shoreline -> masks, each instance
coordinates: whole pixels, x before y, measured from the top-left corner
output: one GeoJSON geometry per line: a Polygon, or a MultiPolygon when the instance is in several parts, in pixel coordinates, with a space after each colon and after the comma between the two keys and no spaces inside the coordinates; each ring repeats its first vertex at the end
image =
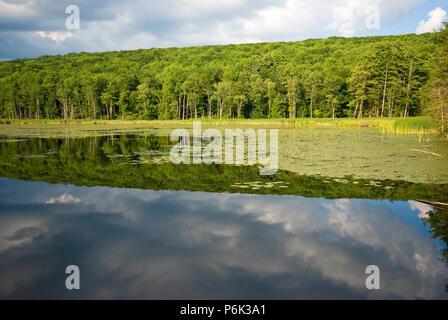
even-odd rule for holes
{"type": "Polygon", "coordinates": [[[439,127],[437,122],[427,117],[415,117],[403,118],[399,117],[385,118],[378,118],[334,118],[327,118],[265,119],[222,119],[224,120],[203,118],[180,120],[108,120],[100,119],[96,120],[82,119],[65,120],[59,119],[0,119],[0,133],[10,126],[13,127],[44,129],[69,126],[67,127],[82,126],[84,130],[88,126],[99,129],[104,128],[117,127],[146,126],[150,127],[165,126],[170,127],[179,126],[192,125],[193,121],[201,121],[203,126],[232,126],[239,125],[244,126],[290,128],[321,128],[325,127],[344,128],[376,128],[383,133],[409,134],[414,135],[443,134],[439,127]]]}

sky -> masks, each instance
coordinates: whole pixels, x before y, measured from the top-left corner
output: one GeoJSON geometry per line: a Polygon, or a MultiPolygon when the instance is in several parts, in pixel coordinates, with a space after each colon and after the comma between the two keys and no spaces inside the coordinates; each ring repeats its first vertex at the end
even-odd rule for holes
{"type": "Polygon", "coordinates": [[[91,52],[148,48],[180,47],[217,44],[227,44],[284,41],[298,41],[310,38],[325,38],[331,36],[351,37],[356,36],[383,35],[432,32],[442,27],[442,21],[448,21],[448,0],[206,0],[94,0],[0,0],[0,60],[35,57],[45,55],[65,54],[73,52],[91,52]]]}

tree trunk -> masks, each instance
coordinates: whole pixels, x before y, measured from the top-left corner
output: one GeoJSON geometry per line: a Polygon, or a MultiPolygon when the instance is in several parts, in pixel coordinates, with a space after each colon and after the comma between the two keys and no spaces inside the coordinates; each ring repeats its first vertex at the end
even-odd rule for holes
{"type": "Polygon", "coordinates": [[[393,97],[391,93],[389,100],[389,117],[393,116],[392,115],[392,103],[393,97]]]}
{"type": "Polygon", "coordinates": [[[356,106],[353,114],[353,118],[357,117],[356,116],[356,115],[358,108],[359,101],[356,101],[355,106],[356,106]]]}
{"type": "Polygon", "coordinates": [[[385,83],[384,81],[383,95],[382,104],[381,113],[381,117],[383,117],[384,111],[385,102],[387,87],[388,70],[388,64],[386,64],[385,83]]]}
{"type": "Polygon", "coordinates": [[[333,100],[332,102],[332,117],[334,120],[335,116],[335,104],[333,100]]]}
{"type": "Polygon", "coordinates": [[[269,97],[268,100],[268,118],[270,118],[271,110],[271,97],[269,97]]]}
{"type": "Polygon", "coordinates": [[[365,100],[361,100],[359,107],[359,111],[358,118],[362,118],[363,114],[363,101],[365,100]]]}
{"type": "Polygon", "coordinates": [[[237,118],[240,118],[241,114],[242,102],[240,99],[240,102],[238,104],[237,114],[237,118]]]}
{"type": "Polygon", "coordinates": [[[185,108],[186,110],[185,105],[185,101],[186,97],[184,93],[183,97],[182,112],[182,120],[185,120],[185,115],[186,111],[185,108]]]}
{"type": "Polygon", "coordinates": [[[193,117],[193,112],[189,98],[187,96],[187,104],[189,112],[190,118],[191,120],[193,117]]]}
{"type": "Polygon", "coordinates": [[[313,100],[314,96],[314,89],[313,87],[312,96],[311,94],[310,109],[310,118],[313,118],[313,104],[314,100],[313,102],[314,98],[313,100]]]}
{"type": "Polygon", "coordinates": [[[176,119],[180,119],[181,101],[181,96],[179,95],[177,104],[176,119]]]}
{"type": "Polygon", "coordinates": [[[406,104],[405,108],[404,117],[407,117],[408,115],[408,108],[410,95],[410,91],[411,81],[413,69],[413,59],[411,59],[410,66],[408,81],[407,91],[406,104]]]}
{"type": "Polygon", "coordinates": [[[211,119],[211,105],[210,98],[210,94],[208,94],[207,97],[207,108],[208,118],[211,119]]]}
{"type": "Polygon", "coordinates": [[[67,99],[64,99],[63,108],[63,116],[64,120],[67,120],[68,114],[68,103],[67,99]]]}
{"type": "Polygon", "coordinates": [[[296,107],[297,103],[296,102],[295,96],[294,94],[293,101],[293,114],[292,116],[295,120],[296,116],[296,107]]]}
{"type": "Polygon", "coordinates": [[[36,96],[36,118],[39,119],[40,117],[40,105],[39,96],[36,96]]]}
{"type": "Polygon", "coordinates": [[[442,128],[441,126],[442,132],[443,132],[445,128],[444,125],[444,116],[443,103],[441,89],[439,86],[438,90],[439,104],[441,116],[441,118],[442,128]]]}

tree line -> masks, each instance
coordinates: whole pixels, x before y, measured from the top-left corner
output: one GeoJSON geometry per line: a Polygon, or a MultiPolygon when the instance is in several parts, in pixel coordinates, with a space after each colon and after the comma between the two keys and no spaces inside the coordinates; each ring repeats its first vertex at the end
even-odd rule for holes
{"type": "Polygon", "coordinates": [[[311,39],[306,41],[158,49],[146,49],[113,52],[68,54],[63,56],[44,56],[34,59],[21,59],[0,62],[0,117],[15,119],[140,119],[240,118],[367,117],[413,116],[422,114],[438,92],[431,89],[446,76],[446,69],[439,70],[439,76],[434,73],[434,61],[441,52],[441,36],[437,34],[407,35],[378,37],[311,39]]]}
{"type": "Polygon", "coordinates": [[[436,52],[431,62],[431,70],[429,75],[429,79],[423,88],[422,101],[425,113],[439,120],[441,124],[441,130],[444,131],[447,129],[448,119],[448,23],[445,23],[445,28],[438,33],[436,39],[437,45],[436,52]]]}

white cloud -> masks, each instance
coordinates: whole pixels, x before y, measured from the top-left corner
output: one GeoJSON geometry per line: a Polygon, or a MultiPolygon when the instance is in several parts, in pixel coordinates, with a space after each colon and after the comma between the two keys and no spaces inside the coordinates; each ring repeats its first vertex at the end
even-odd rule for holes
{"type": "Polygon", "coordinates": [[[331,30],[337,30],[341,36],[354,36],[357,30],[362,28],[362,21],[364,20],[365,16],[366,5],[365,1],[353,0],[346,1],[337,1],[332,9],[332,22],[327,26],[331,30]]]}
{"type": "Polygon", "coordinates": [[[435,31],[436,30],[440,30],[443,26],[443,22],[447,20],[448,17],[446,11],[439,7],[438,7],[428,13],[429,18],[427,21],[421,20],[416,30],[416,34],[421,34],[435,31]]]}
{"type": "Polygon", "coordinates": [[[315,29],[319,24],[319,13],[323,10],[318,3],[312,4],[308,2],[299,2],[291,0],[287,0],[282,6],[272,6],[258,10],[254,16],[240,20],[241,28],[242,33],[249,37],[254,37],[264,40],[266,36],[280,37],[284,34],[289,35],[293,34],[297,36],[299,34],[305,34],[315,29]]]}
{"type": "Polygon", "coordinates": [[[73,33],[69,32],[56,32],[36,31],[35,33],[43,38],[48,38],[53,40],[58,43],[63,42],[64,40],[73,36],[73,33]]]}
{"type": "Polygon", "coordinates": [[[416,201],[410,200],[408,202],[410,206],[411,209],[415,211],[419,211],[418,217],[422,219],[427,218],[428,216],[428,212],[433,211],[434,211],[434,208],[430,205],[416,201]]]}
{"type": "Polygon", "coordinates": [[[174,35],[167,35],[176,44],[184,45],[210,43],[231,43],[273,41],[295,41],[313,37],[320,37],[324,31],[341,36],[359,36],[368,35],[373,32],[372,23],[372,17],[378,15],[378,28],[382,30],[386,27],[396,23],[416,6],[420,4],[425,0],[396,0],[392,1],[384,0],[324,0],[320,1],[308,0],[301,1],[285,0],[250,10],[243,11],[238,15],[230,15],[225,19],[211,21],[206,28],[201,27],[193,21],[174,35]]]}
{"type": "Polygon", "coordinates": [[[217,12],[221,12],[234,9],[242,8],[244,5],[244,0],[228,0],[224,1],[220,0],[210,0],[206,1],[200,0],[179,0],[177,4],[178,8],[173,14],[179,13],[183,16],[191,17],[202,17],[206,14],[213,14],[217,12]]]}
{"type": "Polygon", "coordinates": [[[63,204],[80,203],[81,200],[79,198],[75,198],[74,196],[70,194],[65,193],[60,196],[55,198],[53,197],[47,201],[45,202],[48,204],[63,204]]]}
{"type": "Polygon", "coordinates": [[[332,13],[332,21],[328,24],[327,29],[337,31],[341,36],[352,37],[350,36],[368,35],[372,28],[369,24],[377,22],[371,19],[378,19],[378,26],[381,30],[385,25],[393,25],[402,17],[409,13],[412,8],[425,1],[421,0],[396,0],[392,1],[386,0],[338,0],[327,4],[332,13]],[[378,13],[378,18],[375,14],[378,13]]]}

